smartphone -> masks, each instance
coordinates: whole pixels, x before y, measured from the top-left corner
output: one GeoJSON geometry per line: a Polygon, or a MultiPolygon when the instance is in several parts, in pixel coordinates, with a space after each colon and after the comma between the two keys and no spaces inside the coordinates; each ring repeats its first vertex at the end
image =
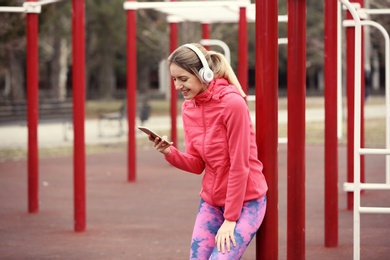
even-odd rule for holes
{"type": "Polygon", "coordinates": [[[160,136],[156,133],[150,129],[144,126],[138,126],[138,129],[142,131],[148,135],[150,135],[155,139],[157,137],[161,139],[159,140],[163,140],[165,144],[170,146],[171,144],[172,146],[173,142],[170,142],[165,140],[160,136]]]}

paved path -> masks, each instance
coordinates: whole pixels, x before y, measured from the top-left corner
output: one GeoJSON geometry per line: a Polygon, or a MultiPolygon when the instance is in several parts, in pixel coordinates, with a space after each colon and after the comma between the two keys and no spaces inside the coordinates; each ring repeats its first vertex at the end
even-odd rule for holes
{"type": "MultiPolygon", "coordinates": [[[[38,143],[39,147],[48,147],[69,146],[73,146],[73,130],[71,125],[65,125],[59,121],[42,121],[38,127],[38,143]]],[[[107,123],[103,123],[103,136],[99,136],[97,120],[86,120],[85,125],[85,136],[86,144],[100,144],[120,142],[125,142],[127,139],[127,135],[117,136],[118,130],[118,126],[116,122],[107,123]]],[[[25,123],[20,124],[8,124],[0,125],[0,134],[1,140],[0,145],[0,149],[12,149],[17,148],[26,149],[27,141],[27,127],[25,123]]],[[[162,116],[158,117],[152,117],[144,124],[158,131],[168,131],[170,128],[170,118],[167,116],[162,116]]],[[[385,118],[385,109],[384,105],[371,105],[366,107],[365,114],[366,118],[385,118]]],[[[309,108],[306,113],[306,122],[322,122],[324,119],[324,112],[323,108],[309,108]]],[[[278,116],[279,124],[287,123],[287,110],[280,110],[278,116]]],[[[177,119],[178,128],[181,129],[183,124],[179,115],[177,119]]],[[[138,139],[145,136],[140,131],[136,131],[138,139]]],[[[255,121],[255,113],[252,112],[253,123],[255,121]]],[[[124,123],[125,128],[127,127],[127,122],[124,123]]],[[[128,132],[126,128],[124,133],[128,132]]]]}

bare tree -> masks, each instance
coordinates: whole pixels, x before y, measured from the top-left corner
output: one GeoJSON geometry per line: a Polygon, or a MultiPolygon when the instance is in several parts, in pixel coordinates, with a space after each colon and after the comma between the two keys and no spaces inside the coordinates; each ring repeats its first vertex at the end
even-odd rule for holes
{"type": "Polygon", "coordinates": [[[40,51],[42,78],[48,83],[49,97],[59,101],[64,101],[67,96],[67,91],[66,87],[70,55],[71,15],[71,6],[69,2],[65,1],[63,2],[45,6],[44,11],[42,14],[42,25],[40,29],[40,51]],[[43,64],[47,64],[49,66],[42,66],[43,64]]]}
{"type": "MultiPolygon", "coordinates": [[[[25,94],[25,81],[24,77],[25,57],[25,15],[18,13],[0,13],[0,43],[2,47],[0,49],[0,60],[3,64],[0,68],[3,67],[4,72],[3,75],[7,75],[7,84],[9,84],[5,93],[7,94],[6,98],[12,101],[20,101],[24,100],[25,94]]],[[[6,6],[20,6],[24,1],[8,0],[3,0],[1,5],[6,6]]]]}

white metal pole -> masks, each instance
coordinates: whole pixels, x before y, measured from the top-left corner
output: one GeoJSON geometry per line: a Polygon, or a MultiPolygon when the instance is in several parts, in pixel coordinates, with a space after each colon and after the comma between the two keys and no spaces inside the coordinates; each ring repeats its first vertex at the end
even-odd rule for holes
{"type": "Polygon", "coordinates": [[[368,14],[390,14],[390,9],[368,9],[364,8],[363,11],[368,14]]]}
{"type": "Polygon", "coordinates": [[[278,38],[278,45],[284,44],[288,44],[288,38],[278,38]]]}
{"type": "Polygon", "coordinates": [[[390,155],[390,149],[383,149],[367,148],[361,148],[360,150],[360,154],[364,154],[367,155],[369,154],[374,155],[372,154],[377,155],[390,155]]]}
{"type": "MultiPolygon", "coordinates": [[[[386,114],[385,112],[386,118],[386,128],[385,126],[386,132],[386,148],[389,149],[390,149],[390,88],[389,84],[390,84],[389,82],[385,87],[386,109],[386,114]]],[[[386,183],[389,184],[390,184],[390,155],[386,155],[386,183]]],[[[388,71],[390,68],[389,67],[386,71],[386,73],[389,73],[389,71],[388,71]]],[[[386,58],[389,58],[389,54],[388,55],[387,53],[386,58]]]]}
{"type": "Polygon", "coordinates": [[[389,214],[390,214],[390,208],[382,207],[361,207],[360,210],[361,213],[379,213],[384,214],[382,213],[389,214]]]}
{"type": "MultiPolygon", "coordinates": [[[[385,112],[386,118],[386,125],[385,130],[386,128],[386,148],[390,150],[390,67],[386,67],[386,78],[385,95],[386,101],[385,99],[386,105],[386,114],[385,112]]],[[[390,155],[386,155],[386,183],[390,185],[390,155]]],[[[388,52],[386,55],[386,62],[389,62],[390,65],[390,55],[388,52]]],[[[386,45],[390,50],[390,43],[386,45]]]]}
{"type": "Polygon", "coordinates": [[[25,12],[25,8],[23,7],[10,7],[6,6],[8,7],[1,6],[0,8],[0,12],[15,13],[20,13],[25,12]]]}
{"type": "Polygon", "coordinates": [[[43,1],[33,2],[24,2],[22,7],[14,6],[15,7],[9,6],[0,6],[0,12],[15,13],[23,13],[25,12],[40,13],[41,9],[40,7],[43,5],[50,4],[55,2],[59,2],[64,0],[41,0],[43,1]]]}
{"type": "MultiPolygon", "coordinates": [[[[385,97],[386,111],[385,115],[386,115],[385,123],[386,145],[386,149],[390,149],[390,86],[390,42],[389,35],[385,28],[380,24],[376,22],[372,21],[362,21],[362,24],[372,25],[381,31],[385,39],[385,97]]],[[[386,183],[390,185],[390,157],[388,153],[386,156],[386,183]]]]}
{"type": "MultiPolygon", "coordinates": [[[[386,117],[385,122],[386,148],[390,150],[390,38],[388,33],[386,29],[380,24],[373,21],[369,21],[365,20],[367,21],[362,21],[362,25],[370,25],[375,27],[383,34],[385,41],[385,94],[386,114],[385,112],[386,117]]],[[[386,154],[386,183],[390,184],[390,156],[386,154]]]]}
{"type": "Polygon", "coordinates": [[[224,55],[226,59],[229,64],[231,63],[230,53],[230,49],[228,45],[224,42],[220,40],[212,39],[201,39],[200,42],[200,44],[207,46],[215,45],[218,46],[222,48],[224,52],[224,55]]]}
{"type": "MultiPolygon", "coordinates": [[[[390,184],[382,183],[362,183],[360,186],[361,189],[364,190],[390,190],[390,184]]],[[[353,188],[354,184],[352,183],[344,183],[344,191],[353,191],[353,188]]]]}
{"type": "Polygon", "coordinates": [[[358,12],[350,2],[346,0],[339,0],[345,5],[351,14],[355,23],[355,46],[354,83],[354,151],[353,155],[354,159],[354,208],[353,212],[354,226],[354,253],[353,251],[354,260],[360,260],[360,214],[359,210],[360,206],[360,155],[359,151],[361,143],[360,142],[360,121],[361,93],[361,29],[362,31],[360,18],[358,12]]]}
{"type": "MultiPolygon", "coordinates": [[[[148,9],[171,8],[181,8],[202,7],[206,7],[204,8],[210,7],[231,6],[233,7],[238,5],[243,6],[244,3],[240,2],[240,3],[232,1],[193,1],[171,2],[133,2],[125,1],[123,7],[125,10],[140,9],[148,9]]],[[[248,6],[250,5],[250,1],[244,1],[248,6]]]]}
{"type": "Polygon", "coordinates": [[[43,0],[36,2],[40,5],[44,5],[53,3],[62,1],[64,0],[43,0]]]}

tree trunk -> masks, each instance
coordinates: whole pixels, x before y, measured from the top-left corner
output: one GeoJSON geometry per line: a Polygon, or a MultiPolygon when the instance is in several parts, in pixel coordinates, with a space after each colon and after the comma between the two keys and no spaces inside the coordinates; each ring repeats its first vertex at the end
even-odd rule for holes
{"type": "Polygon", "coordinates": [[[5,68],[4,71],[4,87],[3,96],[4,98],[8,98],[10,94],[11,90],[11,78],[9,69],[5,68]]]}
{"type": "Polygon", "coordinates": [[[308,83],[307,89],[311,91],[314,91],[316,88],[316,75],[317,77],[316,70],[314,68],[311,68],[307,69],[307,78],[308,80],[307,85],[308,83]]]}
{"type": "Polygon", "coordinates": [[[15,51],[11,49],[8,53],[7,57],[10,70],[10,81],[11,85],[10,96],[11,101],[23,101],[25,98],[25,87],[24,89],[25,83],[23,65],[23,60],[25,60],[20,58],[20,55],[21,56],[19,51],[15,51]]]}
{"type": "Polygon", "coordinates": [[[139,72],[138,85],[138,90],[140,93],[141,94],[145,94],[149,92],[150,84],[150,67],[148,66],[141,66],[139,69],[138,74],[139,72]]]}
{"type": "Polygon", "coordinates": [[[60,38],[59,36],[55,36],[53,50],[53,56],[51,60],[50,86],[54,98],[59,101],[65,101],[67,94],[66,83],[67,79],[68,63],[67,59],[68,49],[67,42],[65,38],[60,38]]]}
{"type": "Polygon", "coordinates": [[[113,65],[113,60],[112,56],[107,54],[103,55],[102,56],[102,62],[99,67],[100,74],[99,72],[98,77],[98,81],[99,97],[105,99],[109,99],[113,98],[113,96],[115,89],[115,81],[116,81],[114,68],[113,65]]]}

